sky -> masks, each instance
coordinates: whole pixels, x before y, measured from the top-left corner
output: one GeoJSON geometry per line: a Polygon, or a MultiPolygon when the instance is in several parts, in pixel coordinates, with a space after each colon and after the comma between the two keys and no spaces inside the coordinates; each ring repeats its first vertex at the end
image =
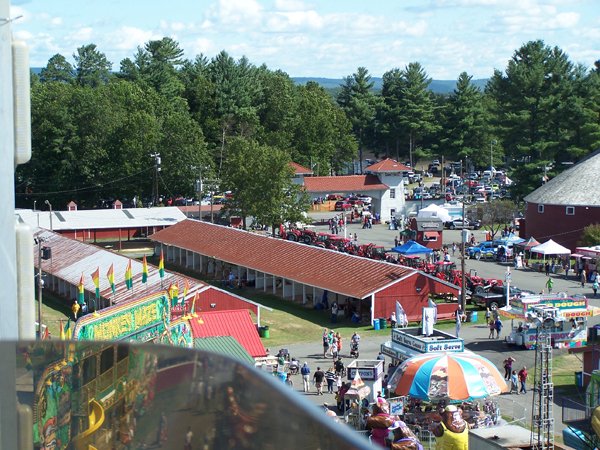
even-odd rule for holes
{"type": "Polygon", "coordinates": [[[27,42],[30,49],[30,66],[45,67],[50,57],[60,52],[72,64],[76,48],[93,43],[113,64],[113,70],[117,71],[121,60],[133,57],[137,49],[149,41],[169,36],[177,41],[188,60],[202,54],[210,59],[223,50],[236,59],[246,56],[253,65],[265,64],[270,70],[281,70],[293,77],[343,78],[356,72],[357,67],[365,67],[375,78],[394,68],[404,69],[410,62],[419,62],[432,79],[455,80],[463,70],[476,79],[490,77],[495,69],[503,70],[517,49],[528,41],[540,39],[547,45],[562,48],[572,62],[591,67],[600,57],[600,1],[594,0],[257,0],[11,0],[11,17],[23,16],[11,24],[14,36],[27,42]]]}

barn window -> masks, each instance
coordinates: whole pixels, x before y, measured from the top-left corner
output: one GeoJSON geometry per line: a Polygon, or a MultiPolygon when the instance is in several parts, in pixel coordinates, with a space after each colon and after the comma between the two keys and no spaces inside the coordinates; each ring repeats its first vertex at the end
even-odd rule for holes
{"type": "Polygon", "coordinates": [[[390,199],[394,199],[395,197],[395,188],[390,188],[390,199]]]}
{"type": "Polygon", "coordinates": [[[544,213],[544,206],[543,204],[539,204],[538,207],[538,213],[544,213]]]}
{"type": "Polygon", "coordinates": [[[567,206],[566,209],[566,215],[575,215],[575,207],[571,206],[567,206]]]}

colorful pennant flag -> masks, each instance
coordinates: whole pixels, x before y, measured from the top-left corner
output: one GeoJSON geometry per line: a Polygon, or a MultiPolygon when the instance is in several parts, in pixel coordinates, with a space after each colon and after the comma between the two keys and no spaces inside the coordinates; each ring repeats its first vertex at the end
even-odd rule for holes
{"type": "Polygon", "coordinates": [[[187,279],[185,279],[184,288],[183,296],[182,300],[182,304],[185,300],[185,299],[187,296],[189,289],[190,288],[189,283],[187,279]]]}
{"type": "Polygon", "coordinates": [[[143,262],[142,279],[142,283],[146,283],[148,279],[148,268],[146,256],[144,254],[143,258],[143,262]]]}
{"type": "Polygon", "coordinates": [[[59,336],[60,340],[65,340],[65,333],[64,328],[63,321],[61,318],[59,321],[59,336]]]}
{"type": "Polygon", "coordinates": [[[115,286],[114,277],[114,264],[111,264],[111,265],[106,275],[112,290],[113,295],[114,294],[116,290],[115,286]]]}
{"type": "Polygon", "coordinates": [[[131,267],[131,260],[129,260],[128,265],[126,269],[125,276],[125,283],[128,290],[133,288],[132,270],[131,267]]]}
{"type": "Polygon", "coordinates": [[[96,299],[99,299],[100,295],[100,282],[99,275],[100,277],[99,266],[92,274],[91,276],[95,287],[95,293],[96,299]]]}
{"type": "Polygon", "coordinates": [[[172,307],[176,306],[178,302],[178,298],[179,288],[177,284],[176,283],[172,283],[169,288],[169,296],[171,300],[171,305],[172,307]]]}
{"type": "Polygon", "coordinates": [[[161,279],[164,278],[165,271],[164,268],[164,257],[162,249],[161,251],[160,258],[158,267],[159,271],[159,274],[161,279]]]}
{"type": "Polygon", "coordinates": [[[63,329],[62,330],[62,334],[64,335],[64,339],[66,340],[70,340],[72,335],[72,331],[70,328],[70,318],[68,318],[66,323],[63,329]]]}
{"type": "Polygon", "coordinates": [[[195,313],[195,304],[198,299],[199,301],[199,291],[196,291],[193,299],[191,303],[190,312],[193,316],[195,313]]]}
{"type": "Polygon", "coordinates": [[[78,302],[81,306],[82,305],[85,303],[84,294],[84,276],[82,272],[78,288],[78,302]]]}

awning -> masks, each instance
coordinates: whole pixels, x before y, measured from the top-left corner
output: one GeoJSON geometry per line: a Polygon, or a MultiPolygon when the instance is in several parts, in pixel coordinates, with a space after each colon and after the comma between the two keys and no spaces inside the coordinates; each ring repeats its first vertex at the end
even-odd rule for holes
{"type": "Polygon", "coordinates": [[[576,258],[580,258],[584,256],[582,255],[577,253],[573,253],[572,252],[571,257],[576,258]]]}
{"type": "Polygon", "coordinates": [[[429,231],[425,231],[424,234],[425,237],[429,239],[436,238],[436,240],[439,235],[437,232],[429,231]]]}
{"type": "Polygon", "coordinates": [[[399,345],[391,341],[388,341],[381,344],[380,349],[382,353],[393,358],[398,359],[408,359],[414,356],[421,355],[423,354],[407,347],[399,345]]]}

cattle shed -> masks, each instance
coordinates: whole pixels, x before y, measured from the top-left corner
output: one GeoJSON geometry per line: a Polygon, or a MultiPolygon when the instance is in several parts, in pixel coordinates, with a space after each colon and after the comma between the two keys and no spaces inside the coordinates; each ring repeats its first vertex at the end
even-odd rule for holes
{"type": "MultiPolygon", "coordinates": [[[[160,231],[150,237],[157,245],[156,252],[163,251],[167,262],[224,281],[232,272],[240,283],[310,307],[316,307],[326,299],[330,303],[336,300],[340,306],[351,305],[366,321],[388,316],[395,309],[396,301],[400,301],[410,320],[421,320],[422,306],[427,306],[430,294],[454,297],[459,296],[459,287],[432,276],[408,267],[369,259],[214,224],[192,220],[187,220],[160,231]]],[[[451,317],[457,307],[457,302],[439,304],[438,313],[440,318],[451,317]]]]}
{"type": "Polygon", "coordinates": [[[110,241],[126,241],[136,238],[143,238],[157,231],[186,219],[186,215],[177,207],[156,207],[154,208],[125,208],[82,210],[73,209],[66,211],[52,211],[16,210],[15,215],[18,221],[27,224],[33,228],[40,227],[57,233],[70,238],[86,242],[110,241]]]}
{"type": "Polygon", "coordinates": [[[176,317],[182,314],[198,292],[195,304],[195,312],[210,311],[248,310],[254,313],[260,327],[260,311],[264,307],[241,296],[204,283],[196,279],[170,271],[165,271],[162,279],[156,266],[148,264],[148,275],[146,283],[142,283],[143,262],[127,257],[91,244],[84,243],[47,230],[37,229],[34,233],[35,242],[33,259],[37,274],[40,265],[44,281],[44,289],[48,289],[63,299],[67,305],[71,305],[74,300],[78,298],[78,289],[81,278],[84,283],[84,297],[87,305],[91,305],[95,298],[95,287],[92,276],[95,271],[99,271],[100,300],[96,306],[98,310],[114,305],[120,305],[157,292],[166,291],[172,285],[177,285],[179,289],[179,299],[183,306],[172,310],[172,316],[176,317]],[[132,289],[127,289],[125,282],[125,271],[131,263],[133,285],[132,289]],[[114,294],[107,276],[110,267],[113,267],[115,287],[114,294]],[[41,250],[45,247],[51,250],[50,259],[41,259],[41,250]],[[183,296],[186,283],[188,287],[187,295],[183,296]]]}

